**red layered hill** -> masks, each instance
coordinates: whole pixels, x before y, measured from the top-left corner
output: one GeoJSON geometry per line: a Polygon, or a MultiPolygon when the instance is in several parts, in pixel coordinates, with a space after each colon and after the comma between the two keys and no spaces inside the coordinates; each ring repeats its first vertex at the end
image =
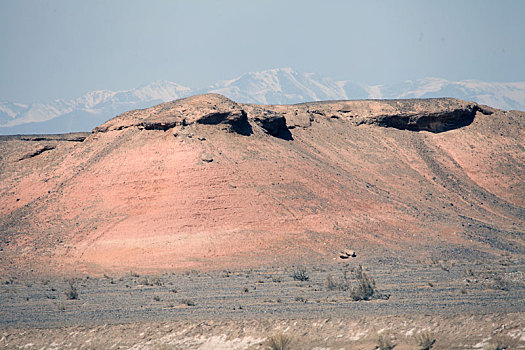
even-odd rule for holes
{"type": "Polygon", "coordinates": [[[96,128],[91,134],[20,137],[3,137],[0,141],[0,265],[2,270],[87,272],[238,267],[332,259],[343,248],[353,248],[362,256],[397,255],[408,259],[431,254],[462,258],[478,254],[525,253],[525,158],[524,141],[525,113],[501,111],[454,99],[335,101],[283,106],[242,105],[219,95],[206,94],[162,104],[151,108],[127,112],[96,128]]]}

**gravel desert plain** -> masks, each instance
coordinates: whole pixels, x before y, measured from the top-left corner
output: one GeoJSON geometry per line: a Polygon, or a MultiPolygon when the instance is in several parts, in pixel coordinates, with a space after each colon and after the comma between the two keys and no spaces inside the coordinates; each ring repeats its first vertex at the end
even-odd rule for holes
{"type": "Polygon", "coordinates": [[[95,128],[90,134],[0,136],[0,349],[519,349],[525,349],[525,112],[501,110],[452,98],[313,102],[294,105],[258,105],[237,103],[217,94],[203,94],[165,103],[146,109],[126,112],[95,128]]]}

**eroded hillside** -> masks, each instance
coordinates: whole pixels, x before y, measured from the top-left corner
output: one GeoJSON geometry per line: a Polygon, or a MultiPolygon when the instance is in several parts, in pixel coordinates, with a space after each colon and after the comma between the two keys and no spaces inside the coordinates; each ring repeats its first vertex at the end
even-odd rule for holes
{"type": "Polygon", "coordinates": [[[411,259],[436,253],[457,258],[498,253],[523,254],[525,225],[525,154],[524,135],[525,113],[502,111],[454,99],[335,101],[284,106],[241,105],[219,95],[206,94],[161,104],[152,108],[127,112],[96,128],[90,135],[30,137],[3,137],[0,141],[0,224],[1,240],[0,265],[3,270],[22,269],[46,272],[95,273],[110,270],[129,271],[246,266],[331,259],[347,246],[368,257],[389,255],[411,259]]]}

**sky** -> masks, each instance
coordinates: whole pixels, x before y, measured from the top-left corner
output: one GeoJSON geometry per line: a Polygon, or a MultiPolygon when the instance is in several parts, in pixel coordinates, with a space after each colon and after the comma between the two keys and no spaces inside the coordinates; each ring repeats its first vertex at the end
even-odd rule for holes
{"type": "Polygon", "coordinates": [[[368,84],[388,84],[428,77],[438,77],[452,80],[525,81],[525,0],[456,0],[452,1],[398,0],[371,1],[247,0],[143,0],[82,1],[60,0],[0,0],[0,99],[25,103],[46,102],[58,98],[74,98],[93,90],[115,90],[130,89],[155,80],[170,80],[191,88],[201,88],[221,80],[232,79],[246,72],[283,67],[290,67],[301,72],[311,72],[338,80],[347,80],[368,84]]]}

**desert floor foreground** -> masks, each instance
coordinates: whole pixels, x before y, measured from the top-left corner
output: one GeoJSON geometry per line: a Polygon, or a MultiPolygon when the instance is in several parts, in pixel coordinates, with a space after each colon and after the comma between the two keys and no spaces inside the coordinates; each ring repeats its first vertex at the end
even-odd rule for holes
{"type": "Polygon", "coordinates": [[[525,348],[525,263],[506,256],[496,261],[463,262],[433,259],[414,264],[394,259],[386,261],[363,261],[357,257],[350,262],[337,260],[320,266],[294,266],[232,271],[168,273],[154,276],[133,273],[100,277],[33,279],[7,279],[0,287],[0,346],[8,348],[151,349],[262,349],[269,336],[283,335],[289,338],[291,349],[374,349],[380,337],[392,339],[398,349],[418,349],[418,337],[427,335],[436,340],[433,349],[496,349],[499,344],[511,349],[525,348]],[[376,281],[376,297],[368,301],[353,301],[350,291],[356,283],[352,278],[352,270],[365,263],[364,271],[376,281]],[[335,285],[343,283],[346,270],[350,290],[331,289],[327,281],[330,275],[335,285]],[[295,280],[293,274],[306,268],[307,281],[295,280]],[[78,299],[70,299],[71,284],[78,292],[78,299]]]}

